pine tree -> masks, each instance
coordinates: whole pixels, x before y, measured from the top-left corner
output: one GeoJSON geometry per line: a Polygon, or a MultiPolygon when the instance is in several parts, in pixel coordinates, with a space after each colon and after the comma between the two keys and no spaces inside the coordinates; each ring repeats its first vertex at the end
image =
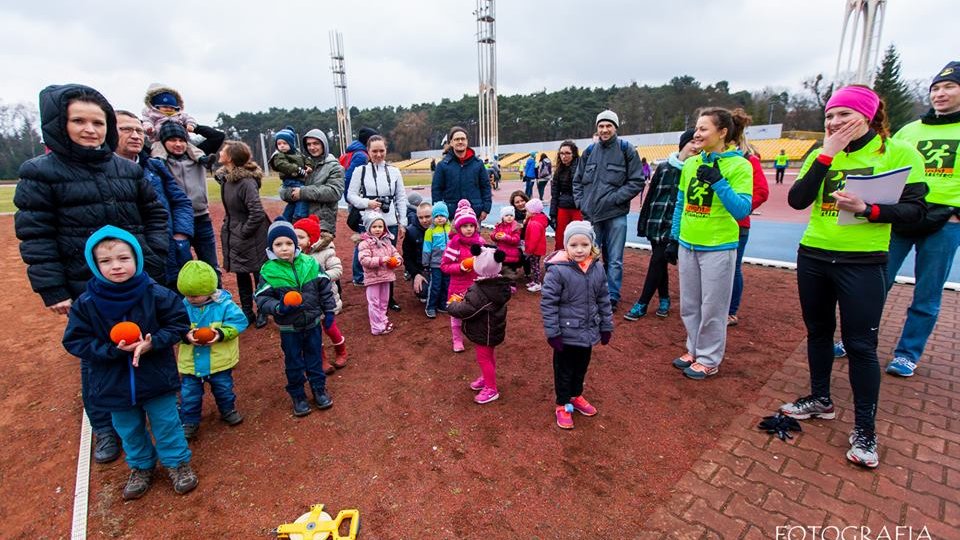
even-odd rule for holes
{"type": "Polygon", "coordinates": [[[879,96],[883,98],[886,106],[886,111],[892,133],[896,132],[907,123],[912,120],[912,111],[915,99],[908,87],[901,77],[901,69],[899,56],[894,45],[891,44],[886,50],[874,82],[874,89],[879,96]]]}

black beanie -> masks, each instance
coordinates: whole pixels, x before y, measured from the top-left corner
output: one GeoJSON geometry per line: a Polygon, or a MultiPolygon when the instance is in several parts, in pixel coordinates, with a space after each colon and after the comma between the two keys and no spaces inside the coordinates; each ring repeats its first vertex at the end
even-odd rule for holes
{"type": "Polygon", "coordinates": [[[682,133],[679,140],[679,150],[682,151],[686,144],[690,142],[693,138],[694,134],[694,129],[690,128],[682,133]]]}
{"type": "Polygon", "coordinates": [[[161,142],[165,142],[171,138],[178,137],[186,141],[189,141],[187,133],[184,127],[180,123],[171,120],[164,123],[159,132],[159,138],[161,142]]]}
{"type": "Polygon", "coordinates": [[[377,131],[371,128],[367,127],[361,127],[358,132],[358,140],[362,145],[367,146],[367,143],[370,137],[377,134],[377,131]]]}
{"type": "Polygon", "coordinates": [[[931,83],[931,87],[939,82],[950,81],[960,84],[960,61],[951,61],[934,77],[931,83]]]}

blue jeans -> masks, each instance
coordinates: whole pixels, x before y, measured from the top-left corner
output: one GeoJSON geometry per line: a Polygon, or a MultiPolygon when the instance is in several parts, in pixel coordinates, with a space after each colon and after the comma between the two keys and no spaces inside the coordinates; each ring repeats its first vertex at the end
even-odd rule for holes
{"type": "MultiPolygon", "coordinates": [[[[291,223],[299,219],[309,216],[309,202],[300,200],[302,201],[290,202],[286,204],[282,214],[283,219],[291,223]]],[[[286,188],[303,188],[304,182],[298,179],[282,179],[282,186],[286,188]]]]}
{"type": "Polygon", "coordinates": [[[740,227],[739,242],[737,252],[732,295],[729,310],[729,315],[737,315],[741,301],[743,290],[743,278],[741,268],[744,254],[749,235],[749,227],[740,227]]]}
{"type": "Polygon", "coordinates": [[[919,361],[929,337],[937,321],[941,305],[943,287],[947,280],[957,250],[960,245],[960,223],[947,222],[941,230],[924,237],[907,237],[892,232],[889,253],[887,280],[888,289],[892,286],[897,272],[912,248],[916,250],[914,269],[916,280],[911,304],[907,310],[907,317],[897,346],[894,353],[895,357],[903,357],[915,363],[919,361]]]}
{"type": "Polygon", "coordinates": [[[441,268],[436,268],[430,267],[430,280],[426,305],[426,309],[431,310],[435,310],[446,309],[450,276],[442,272],[441,268]]]}
{"type": "Polygon", "coordinates": [[[621,289],[623,270],[623,255],[625,246],[627,227],[627,215],[593,223],[593,228],[596,235],[596,241],[601,251],[603,261],[606,266],[607,281],[611,302],[619,302],[621,295],[621,289]]]}
{"type": "Polygon", "coordinates": [[[210,265],[216,272],[218,277],[217,288],[222,287],[215,235],[209,214],[194,217],[194,235],[191,242],[198,259],[210,265]]]}
{"type": "Polygon", "coordinates": [[[201,419],[202,405],[204,393],[204,382],[209,383],[219,411],[222,416],[234,410],[236,397],[234,391],[234,383],[232,375],[232,368],[203,377],[186,374],[181,375],[181,398],[180,417],[183,424],[199,424],[201,419]]]}
{"type": "Polygon", "coordinates": [[[308,330],[296,332],[280,332],[281,348],[284,354],[285,370],[287,381],[286,390],[293,399],[306,399],[304,384],[308,380],[315,397],[325,392],[326,376],[323,371],[321,358],[322,350],[322,341],[320,325],[308,330]]]}
{"type": "Polygon", "coordinates": [[[113,424],[121,439],[128,466],[134,469],[153,469],[158,458],[163,466],[171,468],[190,461],[191,454],[184,436],[177,410],[177,397],[175,391],[165,395],[154,398],[128,409],[111,413],[113,424]],[[147,419],[149,419],[150,431],[147,430],[147,419]],[[156,441],[155,446],[151,438],[151,433],[156,441]]]}

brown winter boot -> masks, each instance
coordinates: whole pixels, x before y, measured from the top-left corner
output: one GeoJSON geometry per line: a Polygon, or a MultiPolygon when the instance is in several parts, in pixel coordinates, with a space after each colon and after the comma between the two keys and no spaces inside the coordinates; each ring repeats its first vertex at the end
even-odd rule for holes
{"type": "Polygon", "coordinates": [[[336,356],[333,362],[333,366],[338,369],[345,368],[347,361],[347,355],[345,343],[345,337],[343,337],[340,343],[334,345],[336,353],[336,356]]]}
{"type": "Polygon", "coordinates": [[[322,367],[323,371],[327,376],[335,372],[335,367],[330,363],[324,350],[321,348],[321,353],[322,367]]]}

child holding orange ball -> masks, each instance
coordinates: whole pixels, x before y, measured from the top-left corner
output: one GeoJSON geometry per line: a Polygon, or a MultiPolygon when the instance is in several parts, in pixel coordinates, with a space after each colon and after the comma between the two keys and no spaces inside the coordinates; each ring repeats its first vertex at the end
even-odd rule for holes
{"type": "Polygon", "coordinates": [[[178,275],[177,288],[184,297],[183,302],[191,323],[191,328],[179,346],[178,367],[181,377],[181,401],[180,416],[185,437],[190,440],[198,434],[201,417],[205,383],[209,384],[222,420],[230,426],[241,424],[243,418],[235,406],[234,382],[232,372],[239,360],[239,334],[249,326],[249,320],[233,301],[230,292],[217,289],[217,272],[208,264],[199,260],[191,260],[182,267],[178,275]]]}
{"type": "MultiPolygon", "coordinates": [[[[467,199],[460,200],[454,213],[453,226],[454,233],[450,238],[441,261],[441,270],[450,276],[448,292],[451,296],[463,296],[476,279],[477,275],[474,271],[470,263],[464,264],[466,260],[473,257],[470,250],[472,245],[482,245],[484,242],[478,231],[479,224],[475,213],[467,199]]],[[[461,352],[465,350],[464,346],[461,320],[451,316],[451,329],[453,348],[453,352],[461,352]]]]}
{"type": "Polygon", "coordinates": [[[293,403],[293,415],[300,417],[312,413],[303,384],[309,381],[316,405],[320,410],[332,407],[333,403],[326,390],[326,376],[323,371],[321,357],[322,346],[321,319],[323,328],[330,328],[334,323],[335,300],[332,293],[330,279],[322,272],[313,258],[301,252],[295,231],[291,223],[281,220],[273,223],[268,229],[267,242],[268,261],[261,267],[260,280],[255,298],[261,312],[273,314],[274,321],[279,327],[287,380],[286,389],[293,403]],[[298,303],[295,295],[291,293],[301,296],[298,303]]]}
{"type": "Polygon", "coordinates": [[[173,348],[189,330],[189,321],[181,300],[175,293],[155,282],[143,272],[143,254],[139,243],[132,234],[120,228],[108,225],[94,232],[86,242],[85,257],[94,277],[89,280],[86,290],[71,307],[63,340],[65,349],[88,364],[90,381],[88,398],[98,407],[111,412],[112,422],[121,439],[131,473],[123,490],[123,498],[127,500],[141,498],[152,485],[157,459],[166,468],[176,493],[183,494],[195,488],[199,481],[190,466],[191,453],[184,436],[177,410],[177,392],[180,388],[173,348]],[[135,323],[141,331],[132,328],[135,341],[122,340],[116,345],[111,340],[111,330],[124,321],[135,323]]]}
{"type": "Polygon", "coordinates": [[[387,312],[390,296],[390,286],[396,279],[394,270],[402,264],[402,257],[392,242],[393,237],[387,228],[383,214],[376,210],[368,210],[364,215],[364,227],[366,232],[362,234],[359,246],[359,261],[364,270],[364,283],[368,305],[368,316],[372,335],[384,335],[393,331],[394,326],[388,319],[387,312]]]}

